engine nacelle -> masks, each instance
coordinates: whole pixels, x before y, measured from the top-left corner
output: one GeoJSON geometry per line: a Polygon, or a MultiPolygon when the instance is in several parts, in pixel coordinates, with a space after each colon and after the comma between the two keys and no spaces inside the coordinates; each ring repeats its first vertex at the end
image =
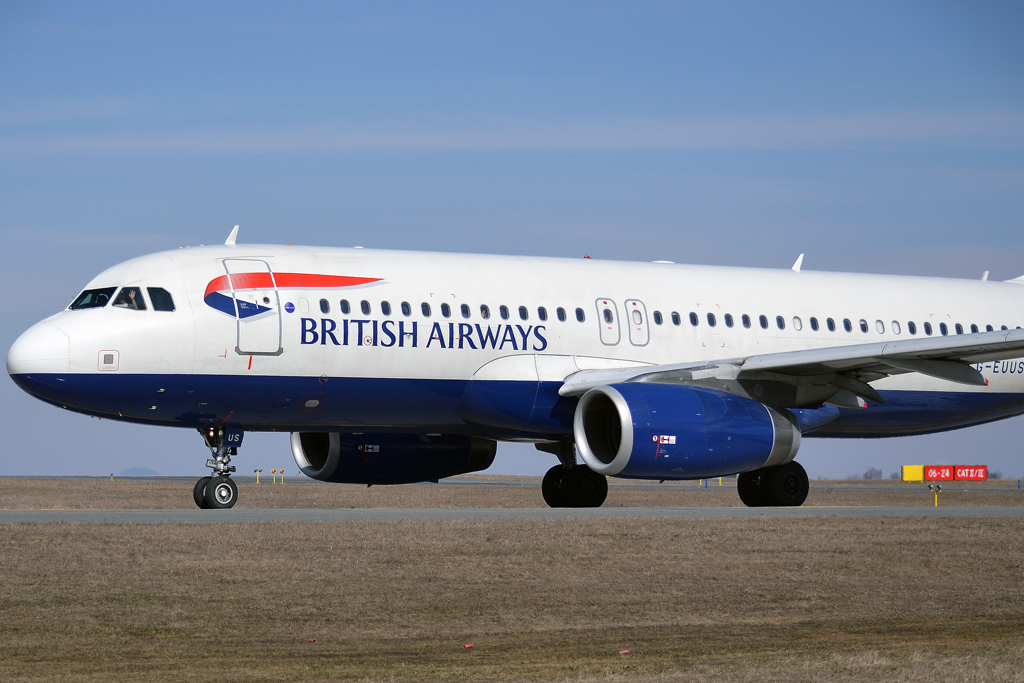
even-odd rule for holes
{"type": "Polygon", "coordinates": [[[400,484],[439,480],[446,477],[487,469],[493,462],[496,451],[496,442],[485,439],[453,435],[430,436],[411,434],[353,434],[330,432],[292,432],[291,437],[292,454],[298,467],[305,475],[318,480],[340,483],[377,484],[400,484]]]}
{"type": "Polygon", "coordinates": [[[578,451],[588,466],[598,473],[629,478],[656,479],[691,479],[723,476],[788,462],[795,457],[801,442],[800,431],[795,419],[789,414],[753,400],[717,391],[678,385],[646,383],[624,383],[592,389],[581,398],[574,415],[574,435],[578,451]]]}

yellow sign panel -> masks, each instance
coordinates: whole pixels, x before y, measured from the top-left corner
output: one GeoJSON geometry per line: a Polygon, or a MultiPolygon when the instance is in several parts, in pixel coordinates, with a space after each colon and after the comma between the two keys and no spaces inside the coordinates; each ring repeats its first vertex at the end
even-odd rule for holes
{"type": "Polygon", "coordinates": [[[905,465],[901,467],[902,473],[902,480],[907,481],[920,482],[924,481],[924,465],[905,465]]]}

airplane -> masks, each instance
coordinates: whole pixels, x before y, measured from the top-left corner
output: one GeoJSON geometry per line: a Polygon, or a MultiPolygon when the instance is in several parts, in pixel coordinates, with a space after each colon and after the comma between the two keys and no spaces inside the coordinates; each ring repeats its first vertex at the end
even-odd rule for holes
{"type": "Polygon", "coordinates": [[[810,487],[805,469],[795,460],[803,438],[874,438],[940,432],[1024,414],[1024,276],[1007,282],[802,271],[802,255],[790,270],[573,259],[237,244],[237,225],[223,245],[186,248],[134,258],[98,274],[66,308],[26,330],[7,353],[7,372],[22,390],[54,406],[100,418],[198,430],[210,451],[210,474],[196,481],[193,498],[199,508],[230,509],[239,498],[231,464],[246,432],[288,431],[294,460],[303,474],[318,480],[371,485],[422,482],[488,469],[499,441],[528,442],[558,459],[541,483],[543,500],[552,507],[597,507],[606,500],[609,477],[657,480],[692,480],[736,475],[738,495],[747,506],[802,505],[810,487]]]}

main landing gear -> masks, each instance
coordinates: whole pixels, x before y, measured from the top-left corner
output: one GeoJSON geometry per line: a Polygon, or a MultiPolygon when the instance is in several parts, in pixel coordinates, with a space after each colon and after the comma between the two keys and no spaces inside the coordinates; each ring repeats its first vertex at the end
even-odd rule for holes
{"type": "Polygon", "coordinates": [[[809,489],[808,477],[803,467],[794,461],[785,464],[738,474],[737,487],[741,501],[749,507],[788,506],[800,506],[806,499],[809,489]]]}
{"type": "Polygon", "coordinates": [[[235,472],[236,468],[230,465],[231,456],[238,454],[235,446],[228,446],[225,439],[225,428],[212,427],[199,429],[213,456],[206,464],[213,470],[213,476],[206,476],[199,479],[194,486],[194,500],[197,506],[204,509],[224,509],[233,507],[237,501],[238,493],[236,484],[230,477],[230,473],[235,472]]]}
{"type": "Polygon", "coordinates": [[[542,494],[545,501],[550,507],[601,507],[607,496],[608,486],[606,477],[595,472],[585,465],[576,463],[574,445],[570,442],[563,442],[556,444],[537,444],[546,448],[541,449],[556,454],[563,463],[553,467],[545,474],[542,484],[542,494]]]}

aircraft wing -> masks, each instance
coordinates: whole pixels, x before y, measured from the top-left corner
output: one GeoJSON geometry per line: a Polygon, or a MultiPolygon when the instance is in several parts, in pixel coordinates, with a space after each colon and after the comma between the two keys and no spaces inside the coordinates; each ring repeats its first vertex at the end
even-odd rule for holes
{"type": "Polygon", "coordinates": [[[731,385],[725,390],[790,407],[814,406],[826,402],[849,407],[858,405],[857,398],[883,403],[882,397],[867,383],[892,375],[915,372],[953,382],[983,386],[988,382],[971,364],[1024,357],[1024,329],[998,331],[826,347],[721,360],[603,370],[583,370],[567,377],[559,392],[563,396],[580,395],[597,386],[625,382],[650,382],[716,386],[731,385]]]}

